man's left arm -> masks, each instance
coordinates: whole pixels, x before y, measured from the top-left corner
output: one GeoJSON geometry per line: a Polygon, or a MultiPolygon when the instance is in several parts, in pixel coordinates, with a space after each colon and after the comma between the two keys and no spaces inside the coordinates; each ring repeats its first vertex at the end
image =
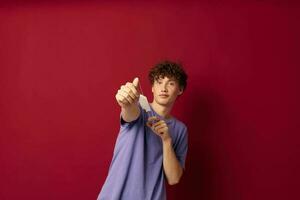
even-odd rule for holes
{"type": "Polygon", "coordinates": [[[162,141],[163,149],[163,166],[166,177],[169,184],[172,185],[178,184],[183,173],[183,169],[179,161],[176,156],[175,152],[172,145],[172,139],[170,135],[168,126],[167,125],[164,120],[161,120],[154,116],[155,117],[150,117],[147,124],[154,132],[156,134],[161,137],[162,141]],[[151,123],[152,120],[158,120],[154,123],[151,123]]]}
{"type": "Polygon", "coordinates": [[[172,145],[172,141],[171,137],[168,139],[166,139],[162,141],[163,145],[163,164],[164,170],[167,180],[170,185],[174,185],[178,183],[179,183],[181,177],[183,173],[183,170],[177,158],[172,145]]]}

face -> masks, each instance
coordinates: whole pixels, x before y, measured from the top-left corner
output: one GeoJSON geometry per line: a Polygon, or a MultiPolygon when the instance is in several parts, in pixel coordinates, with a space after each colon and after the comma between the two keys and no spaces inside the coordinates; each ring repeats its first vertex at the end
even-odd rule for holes
{"type": "Polygon", "coordinates": [[[162,78],[158,78],[160,79],[154,81],[152,88],[153,98],[154,96],[154,101],[158,104],[166,106],[168,106],[172,105],[175,101],[178,95],[181,95],[183,92],[178,83],[175,79],[166,77],[162,78]]]}

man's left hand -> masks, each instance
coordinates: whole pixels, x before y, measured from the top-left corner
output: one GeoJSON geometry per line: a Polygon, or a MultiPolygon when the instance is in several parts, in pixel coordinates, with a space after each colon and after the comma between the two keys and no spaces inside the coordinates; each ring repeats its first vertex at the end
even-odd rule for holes
{"type": "Polygon", "coordinates": [[[171,137],[169,133],[169,129],[165,121],[161,119],[156,116],[153,116],[148,118],[147,126],[151,128],[154,133],[161,137],[162,140],[165,141],[171,139],[171,137]]]}

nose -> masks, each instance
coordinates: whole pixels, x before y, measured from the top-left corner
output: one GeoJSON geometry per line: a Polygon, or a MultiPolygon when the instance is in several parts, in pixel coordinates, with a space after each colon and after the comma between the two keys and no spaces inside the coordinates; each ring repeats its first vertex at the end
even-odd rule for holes
{"type": "Polygon", "coordinates": [[[167,92],[167,84],[162,84],[161,89],[161,91],[167,92]]]}

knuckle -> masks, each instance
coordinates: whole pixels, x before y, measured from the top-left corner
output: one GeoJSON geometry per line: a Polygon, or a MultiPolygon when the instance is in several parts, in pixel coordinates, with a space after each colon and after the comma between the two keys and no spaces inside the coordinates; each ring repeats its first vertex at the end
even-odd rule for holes
{"type": "Polygon", "coordinates": [[[128,92],[130,89],[126,86],[124,86],[124,90],[128,92]]]}

